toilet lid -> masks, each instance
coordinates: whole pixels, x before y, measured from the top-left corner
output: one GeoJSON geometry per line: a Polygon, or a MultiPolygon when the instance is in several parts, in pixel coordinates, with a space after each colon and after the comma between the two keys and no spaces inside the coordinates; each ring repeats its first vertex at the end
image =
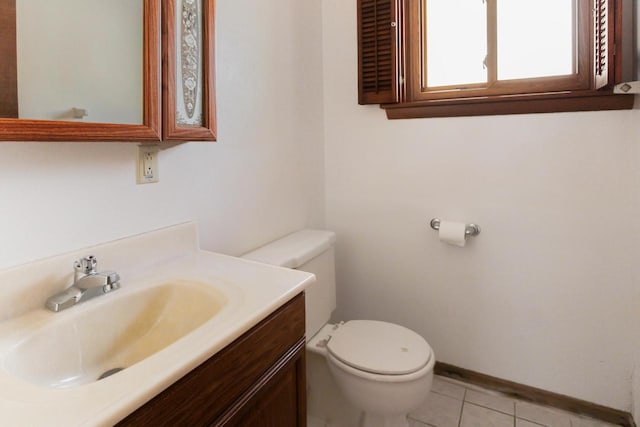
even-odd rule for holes
{"type": "Polygon", "coordinates": [[[328,351],[340,361],[354,368],[372,373],[391,375],[401,375],[416,372],[427,364],[432,356],[432,351],[429,345],[421,336],[409,329],[395,324],[380,321],[362,320],[355,320],[344,323],[333,335],[327,344],[328,351]]]}

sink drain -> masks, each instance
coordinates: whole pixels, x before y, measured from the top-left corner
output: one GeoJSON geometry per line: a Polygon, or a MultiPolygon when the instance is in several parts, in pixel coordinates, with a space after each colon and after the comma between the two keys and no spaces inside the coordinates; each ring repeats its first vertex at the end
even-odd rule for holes
{"type": "Polygon", "coordinates": [[[119,367],[121,368],[115,368],[108,370],[100,375],[97,380],[101,380],[117,373],[123,370],[125,368],[119,367]]]}

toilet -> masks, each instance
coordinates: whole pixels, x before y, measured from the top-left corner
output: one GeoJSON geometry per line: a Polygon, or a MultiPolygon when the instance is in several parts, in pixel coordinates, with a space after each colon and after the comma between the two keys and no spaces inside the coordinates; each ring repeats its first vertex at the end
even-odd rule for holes
{"type": "Polygon", "coordinates": [[[353,320],[334,324],[328,323],[331,315],[336,306],[336,292],[334,254],[335,233],[321,230],[301,230],[266,245],[242,256],[246,259],[314,273],[317,280],[306,291],[306,328],[307,350],[325,358],[334,381],[350,404],[361,411],[359,419],[360,427],[408,427],[407,414],[418,407],[426,400],[432,385],[435,356],[432,349],[423,337],[411,330],[399,325],[375,320],[353,320]]]}

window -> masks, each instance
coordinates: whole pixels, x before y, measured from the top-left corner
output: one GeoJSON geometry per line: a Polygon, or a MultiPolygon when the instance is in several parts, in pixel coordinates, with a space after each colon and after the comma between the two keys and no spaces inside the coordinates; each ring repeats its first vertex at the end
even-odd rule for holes
{"type": "Polygon", "coordinates": [[[515,0],[359,0],[359,99],[361,104],[382,104],[389,118],[400,118],[592,110],[632,108],[633,96],[613,95],[611,88],[622,73],[622,0],[539,0],[527,2],[515,0]]]}

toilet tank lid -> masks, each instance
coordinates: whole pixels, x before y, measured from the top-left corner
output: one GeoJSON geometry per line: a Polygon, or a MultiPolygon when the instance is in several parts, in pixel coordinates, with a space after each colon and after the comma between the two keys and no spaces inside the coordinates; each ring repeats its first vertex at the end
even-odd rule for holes
{"type": "Polygon", "coordinates": [[[244,255],[243,258],[274,265],[291,268],[297,268],[331,248],[335,242],[337,236],[331,231],[306,229],[288,235],[280,239],[270,243],[244,255]]]}

